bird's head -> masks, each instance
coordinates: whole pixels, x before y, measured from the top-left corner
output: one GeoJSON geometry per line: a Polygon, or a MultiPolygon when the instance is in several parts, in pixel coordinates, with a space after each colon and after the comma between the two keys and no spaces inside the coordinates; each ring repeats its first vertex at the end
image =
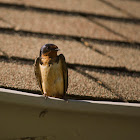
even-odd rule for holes
{"type": "Polygon", "coordinates": [[[56,45],[52,44],[45,44],[45,45],[41,47],[40,52],[40,57],[46,57],[47,56],[52,57],[56,57],[57,55],[57,51],[59,51],[58,47],[56,45]]]}

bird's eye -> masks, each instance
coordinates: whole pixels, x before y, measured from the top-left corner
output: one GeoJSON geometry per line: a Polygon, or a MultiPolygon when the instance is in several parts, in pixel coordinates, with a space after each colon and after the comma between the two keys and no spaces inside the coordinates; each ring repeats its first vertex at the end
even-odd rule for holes
{"type": "Polygon", "coordinates": [[[46,49],[49,50],[50,48],[50,46],[47,46],[46,49]]]}

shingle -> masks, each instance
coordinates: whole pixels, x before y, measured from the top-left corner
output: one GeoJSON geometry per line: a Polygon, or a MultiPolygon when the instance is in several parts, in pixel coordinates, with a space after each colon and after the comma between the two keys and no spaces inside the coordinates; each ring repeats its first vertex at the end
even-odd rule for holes
{"type": "MultiPolygon", "coordinates": [[[[8,10],[4,8],[1,8],[1,12],[3,13],[2,19],[6,21],[10,21],[9,24],[10,26],[11,24],[11,28],[15,28],[17,30],[25,30],[33,32],[44,33],[56,34],[65,35],[74,35],[78,36],[91,37],[105,39],[115,39],[119,40],[124,39],[119,36],[115,34],[110,32],[97,24],[93,22],[87,18],[82,17],[78,16],[71,16],[57,15],[46,13],[40,13],[29,11],[21,11],[14,9],[10,9],[8,10]],[[106,36],[103,34],[107,34],[106,36]]],[[[126,29],[125,32],[127,32],[126,29]]]]}
{"type": "MultiPolygon", "coordinates": [[[[14,4],[19,4],[27,6],[31,6],[35,7],[56,9],[60,10],[73,11],[83,12],[90,13],[101,14],[105,15],[118,16],[126,17],[127,15],[121,11],[115,11],[117,10],[108,5],[104,3],[100,0],[88,0],[86,1],[82,0],[78,0],[64,1],[66,2],[62,1],[53,0],[48,0],[46,4],[46,0],[40,0],[40,2],[36,1],[37,0],[33,0],[27,1],[29,0],[20,1],[16,0],[12,1],[8,0],[0,0],[0,2],[2,2],[14,4]]],[[[133,7],[132,7],[134,11],[136,11],[135,6],[139,5],[137,4],[139,3],[134,3],[134,4],[128,1],[127,3],[128,3],[126,7],[126,2],[120,2],[122,1],[117,2],[117,0],[114,2],[121,5],[118,5],[123,8],[124,7],[128,9],[128,7],[134,5],[133,7]]],[[[134,14],[136,13],[134,12],[133,12],[134,14]]],[[[138,11],[138,8],[137,9],[138,11]]]]}

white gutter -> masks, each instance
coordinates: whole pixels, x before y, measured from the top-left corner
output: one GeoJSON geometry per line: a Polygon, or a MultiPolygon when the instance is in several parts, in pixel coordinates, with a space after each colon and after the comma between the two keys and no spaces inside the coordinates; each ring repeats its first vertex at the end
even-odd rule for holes
{"type": "Polygon", "coordinates": [[[68,102],[63,100],[50,97],[46,100],[42,95],[37,95],[30,93],[21,92],[13,90],[4,89],[0,88],[0,139],[4,140],[5,139],[20,139],[22,138],[26,140],[32,139],[37,140],[70,140],[78,139],[83,140],[93,139],[98,140],[102,139],[113,140],[135,139],[139,137],[140,127],[140,104],[134,103],[126,103],[114,102],[98,101],[76,100],[68,100],[68,102]]]}

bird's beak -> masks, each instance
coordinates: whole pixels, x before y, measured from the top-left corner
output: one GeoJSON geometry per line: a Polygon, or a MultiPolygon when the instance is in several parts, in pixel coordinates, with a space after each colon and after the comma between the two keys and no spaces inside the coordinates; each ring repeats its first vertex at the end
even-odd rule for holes
{"type": "Polygon", "coordinates": [[[55,51],[60,51],[60,49],[56,48],[55,51]]]}

